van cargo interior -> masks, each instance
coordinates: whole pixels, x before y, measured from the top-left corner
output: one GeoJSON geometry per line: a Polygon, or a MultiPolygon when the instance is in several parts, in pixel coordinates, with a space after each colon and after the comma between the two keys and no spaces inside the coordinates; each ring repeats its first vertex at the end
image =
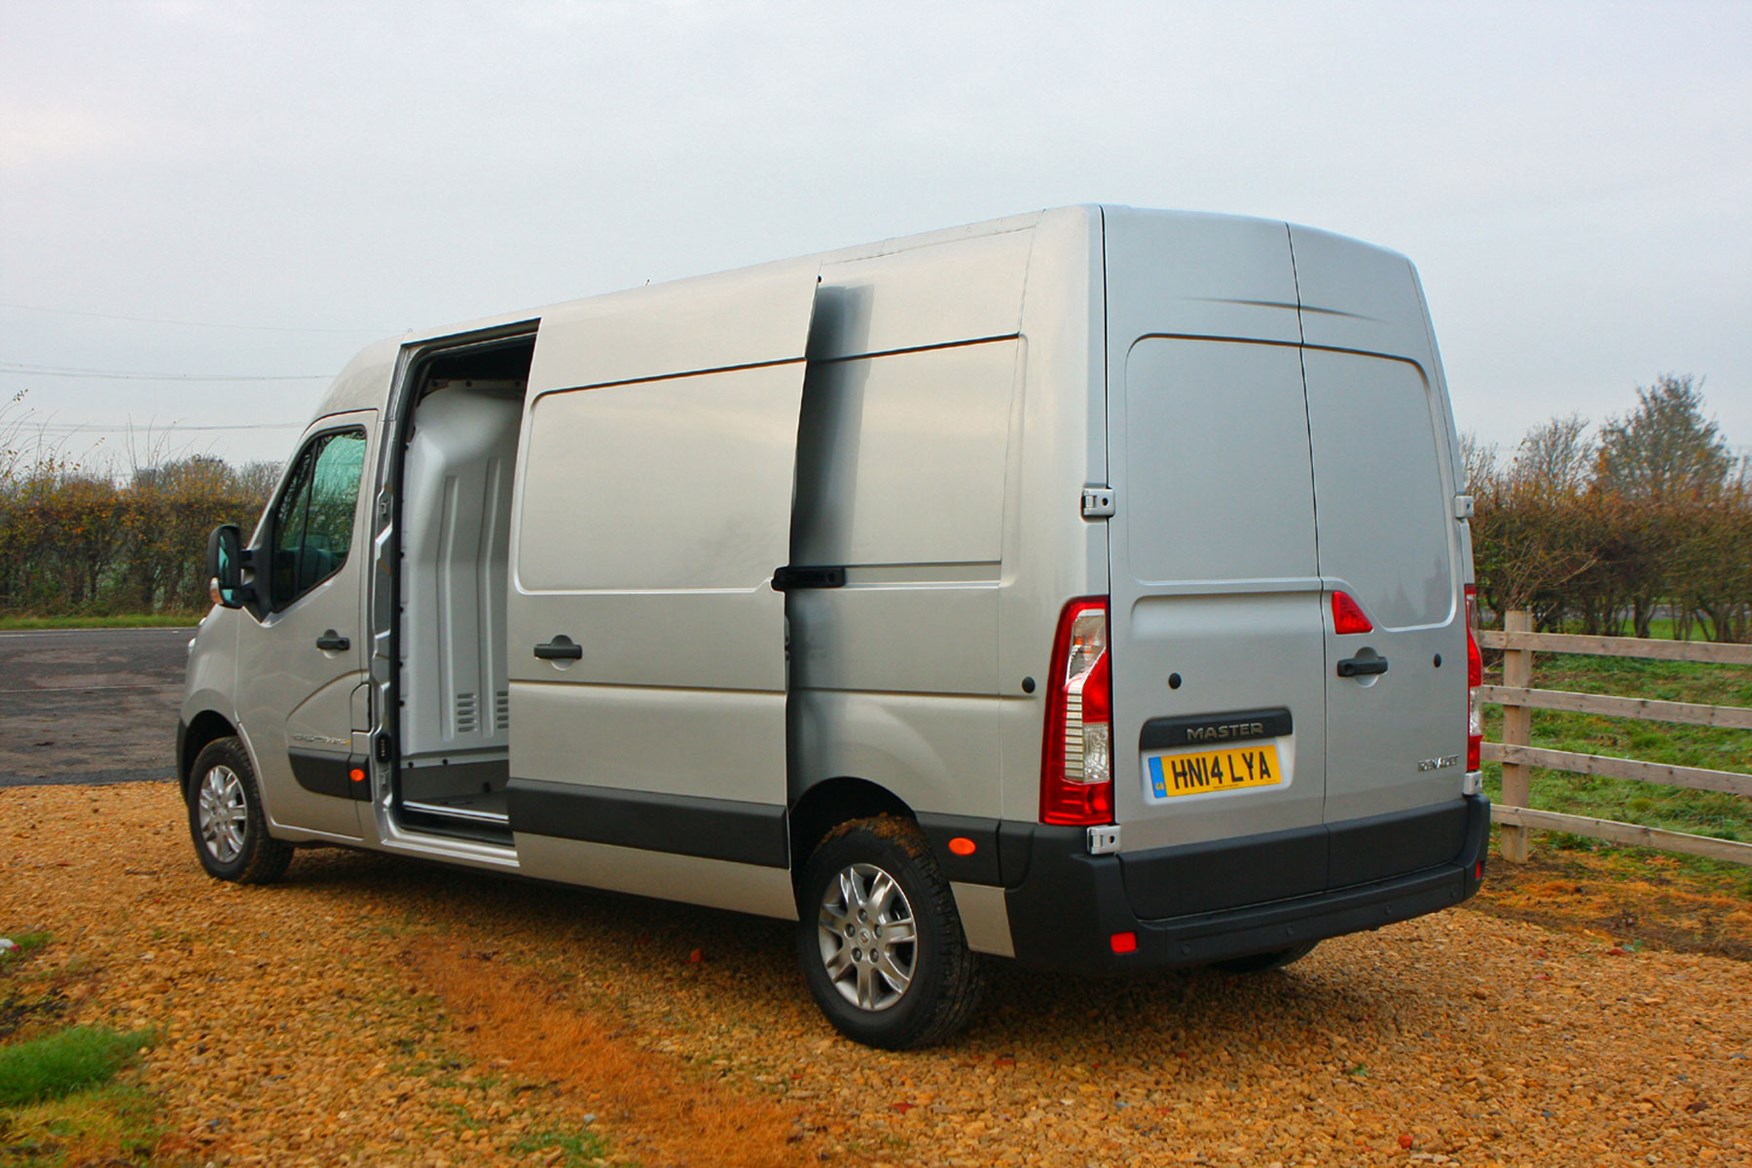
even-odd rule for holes
{"type": "Polygon", "coordinates": [[[399,612],[397,631],[400,760],[395,805],[406,828],[508,842],[505,792],[509,774],[509,719],[506,609],[513,474],[533,339],[439,355],[419,375],[415,407],[404,441],[401,478],[399,612]]]}

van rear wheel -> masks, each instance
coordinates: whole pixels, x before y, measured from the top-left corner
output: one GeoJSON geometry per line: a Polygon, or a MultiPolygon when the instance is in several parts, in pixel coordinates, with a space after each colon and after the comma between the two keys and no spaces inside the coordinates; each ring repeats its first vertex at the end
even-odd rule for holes
{"type": "Polygon", "coordinates": [[[236,737],[224,737],[209,743],[197,756],[187,793],[190,827],[197,856],[208,873],[217,878],[242,883],[268,883],[282,876],[292,857],[293,846],[268,835],[257,781],[246,750],[236,737]]]}
{"type": "Polygon", "coordinates": [[[885,1049],[910,1049],[939,1043],[962,1029],[976,1008],[985,980],[977,957],[968,950],[951,890],[916,825],[898,817],[882,816],[847,822],[824,840],[807,863],[799,888],[798,951],[808,985],[820,1009],[837,1029],[855,1041],[885,1049]]]}

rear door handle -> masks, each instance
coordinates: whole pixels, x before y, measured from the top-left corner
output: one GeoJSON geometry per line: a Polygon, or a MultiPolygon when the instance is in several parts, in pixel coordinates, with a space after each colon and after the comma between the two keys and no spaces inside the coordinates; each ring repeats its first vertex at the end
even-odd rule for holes
{"type": "Polygon", "coordinates": [[[572,641],[563,634],[548,642],[536,644],[533,650],[535,658],[545,660],[580,660],[583,655],[582,646],[572,641]]]}
{"type": "Polygon", "coordinates": [[[350,648],[350,641],[347,637],[340,635],[333,629],[328,629],[316,639],[315,643],[318,648],[325,651],[344,651],[350,648]]]}
{"type": "Polygon", "coordinates": [[[1354,657],[1340,660],[1337,664],[1337,675],[1344,678],[1383,674],[1388,671],[1389,664],[1387,659],[1382,657],[1354,657]]]}

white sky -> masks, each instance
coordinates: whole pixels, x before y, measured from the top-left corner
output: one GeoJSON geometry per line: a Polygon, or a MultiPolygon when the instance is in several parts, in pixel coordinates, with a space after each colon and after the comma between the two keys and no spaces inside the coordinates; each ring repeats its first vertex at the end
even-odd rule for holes
{"type": "Polygon", "coordinates": [[[20,389],[44,437],[91,461],[132,457],[209,451],[235,460],[283,457],[326,381],[366,341],[401,330],[1063,203],[1101,201],[1266,215],[1346,233],[1407,252],[1425,280],[1461,427],[1510,448],[1531,424],[1575,410],[1596,421],[1633,408],[1635,387],[1666,371],[1698,373],[1729,442],[1752,452],[1752,4],[1464,3],[881,3],[592,0],[476,3],[0,0],[0,404],[20,389]],[[241,381],[49,376],[66,371],[321,378],[241,381]]]}

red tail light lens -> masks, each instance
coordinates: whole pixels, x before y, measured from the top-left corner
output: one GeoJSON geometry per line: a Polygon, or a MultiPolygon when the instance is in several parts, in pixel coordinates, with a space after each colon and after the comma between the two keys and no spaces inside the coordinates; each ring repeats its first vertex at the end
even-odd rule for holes
{"type": "Polygon", "coordinates": [[[1335,631],[1339,635],[1367,633],[1373,631],[1372,623],[1355,600],[1347,593],[1335,590],[1331,595],[1331,605],[1335,631]]]}
{"type": "Polygon", "coordinates": [[[1482,726],[1482,714],[1477,691],[1483,682],[1482,657],[1475,633],[1478,623],[1478,606],[1475,585],[1466,585],[1465,600],[1467,635],[1468,729],[1466,770],[1477,771],[1481,768],[1482,726]]]}
{"type": "Polygon", "coordinates": [[[1063,610],[1057,629],[1048,684],[1046,721],[1043,745],[1040,822],[1067,825],[1101,825],[1113,822],[1111,670],[1108,649],[1108,602],[1104,596],[1073,601],[1063,610]]]}

